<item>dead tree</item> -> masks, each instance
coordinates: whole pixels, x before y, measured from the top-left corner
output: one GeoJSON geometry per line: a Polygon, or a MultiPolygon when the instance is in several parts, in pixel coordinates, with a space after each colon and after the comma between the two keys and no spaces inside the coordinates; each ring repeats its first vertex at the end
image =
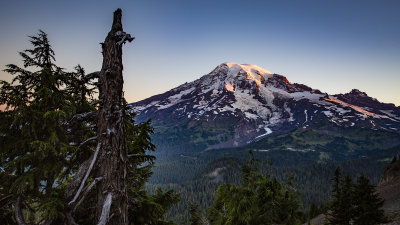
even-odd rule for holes
{"type": "Polygon", "coordinates": [[[124,118],[125,114],[123,106],[123,77],[122,72],[123,68],[122,59],[122,46],[127,41],[131,42],[133,39],[130,35],[124,32],[121,21],[122,11],[119,9],[114,12],[113,24],[111,29],[102,45],[103,63],[102,68],[99,74],[99,94],[100,106],[98,111],[97,128],[98,150],[97,160],[94,156],[92,161],[96,161],[96,167],[95,176],[102,181],[98,183],[97,194],[97,216],[99,225],[110,224],[116,224],[121,225],[128,224],[128,219],[127,215],[128,211],[127,182],[127,163],[128,159],[127,155],[126,138],[124,123],[124,118]]]}
{"type": "Polygon", "coordinates": [[[78,120],[85,121],[90,118],[97,117],[97,135],[86,140],[79,145],[79,147],[91,141],[97,140],[97,146],[91,157],[81,164],[73,179],[66,189],[65,198],[70,200],[68,204],[69,208],[67,215],[68,224],[73,225],[77,225],[73,216],[77,208],[85,199],[94,186],[97,191],[96,216],[98,220],[98,225],[111,225],[115,224],[122,225],[129,225],[128,216],[127,175],[127,166],[128,160],[124,122],[125,113],[123,103],[123,81],[122,46],[127,41],[131,42],[134,38],[123,31],[121,20],[122,12],[120,8],[114,12],[113,24],[111,30],[102,44],[103,64],[100,72],[96,72],[88,75],[87,79],[98,78],[99,100],[97,102],[99,106],[97,111],[75,115],[68,123],[78,120]],[[88,180],[90,176],[92,181],[89,186],[88,180]]]}

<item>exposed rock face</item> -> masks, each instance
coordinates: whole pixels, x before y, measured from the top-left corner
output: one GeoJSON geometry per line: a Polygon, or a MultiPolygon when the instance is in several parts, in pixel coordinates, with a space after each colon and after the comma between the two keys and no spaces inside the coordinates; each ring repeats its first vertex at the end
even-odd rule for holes
{"type": "Polygon", "coordinates": [[[400,154],[397,154],[393,159],[391,163],[385,168],[382,177],[382,179],[377,189],[377,191],[380,195],[385,201],[383,207],[385,211],[395,222],[389,224],[400,224],[400,154]]]}
{"type": "MultiPolygon", "coordinates": [[[[349,127],[353,126],[396,131],[400,131],[400,108],[390,104],[381,103],[362,92],[354,90],[346,94],[330,95],[302,84],[290,83],[287,78],[281,75],[272,73],[257,66],[253,65],[230,63],[223,63],[215,68],[212,72],[192,82],[184,84],[165,93],[131,104],[131,109],[137,113],[137,120],[141,122],[151,118],[156,129],[155,141],[159,147],[163,144],[157,141],[159,137],[166,139],[173,136],[170,132],[175,129],[175,133],[186,133],[190,136],[185,142],[197,143],[195,149],[200,150],[216,148],[241,146],[268,136],[287,133],[300,127],[307,127],[317,123],[324,122],[339,126],[349,127]]],[[[177,140],[171,140],[167,143],[179,142],[177,140]]]]}
{"type": "Polygon", "coordinates": [[[389,182],[399,180],[400,182],[400,154],[396,154],[398,155],[394,156],[392,162],[385,168],[383,173],[382,178],[381,184],[383,184],[389,182]]]}

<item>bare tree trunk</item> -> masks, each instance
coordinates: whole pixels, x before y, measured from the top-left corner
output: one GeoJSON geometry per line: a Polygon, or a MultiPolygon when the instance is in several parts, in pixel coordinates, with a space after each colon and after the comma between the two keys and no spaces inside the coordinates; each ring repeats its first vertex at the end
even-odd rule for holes
{"type": "Polygon", "coordinates": [[[22,205],[21,196],[18,196],[14,205],[14,209],[16,221],[18,225],[26,225],[26,224],[23,217],[22,209],[22,205]]]}
{"type": "Polygon", "coordinates": [[[97,128],[98,142],[101,146],[97,161],[96,170],[96,177],[102,177],[102,181],[98,183],[97,202],[97,217],[99,220],[98,224],[110,224],[127,225],[128,221],[127,176],[127,153],[125,129],[123,121],[125,113],[123,107],[123,79],[122,72],[123,68],[122,59],[122,47],[126,40],[131,41],[133,40],[130,35],[123,32],[121,17],[122,11],[119,9],[114,12],[114,16],[112,28],[102,45],[103,55],[103,64],[99,76],[100,87],[99,98],[101,102],[98,115],[97,128]]]}

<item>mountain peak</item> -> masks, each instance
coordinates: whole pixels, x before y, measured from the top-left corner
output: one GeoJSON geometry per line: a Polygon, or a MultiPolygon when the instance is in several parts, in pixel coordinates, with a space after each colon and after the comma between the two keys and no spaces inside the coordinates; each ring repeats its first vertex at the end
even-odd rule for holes
{"type": "MultiPolygon", "coordinates": [[[[255,65],[227,62],[221,64],[209,73],[192,82],[183,84],[169,91],[130,105],[133,111],[137,113],[137,121],[145,121],[151,117],[157,126],[186,127],[183,133],[188,134],[197,129],[201,132],[188,138],[197,143],[197,137],[206,138],[201,148],[216,148],[238,146],[272,135],[276,135],[300,128],[305,128],[322,123],[330,124],[334,126],[350,127],[354,126],[396,131],[400,130],[400,110],[393,105],[381,103],[358,90],[354,90],[350,93],[330,96],[301,84],[291,83],[282,75],[274,74],[255,65]],[[202,129],[205,125],[207,130],[202,129]]],[[[166,137],[179,137],[170,133],[166,137]]],[[[171,132],[177,131],[171,128],[171,132]]]]}
{"type": "Polygon", "coordinates": [[[354,95],[369,97],[368,96],[365,92],[363,92],[357,89],[353,89],[348,93],[354,95]]]}
{"type": "Polygon", "coordinates": [[[222,64],[228,66],[229,70],[232,71],[238,71],[243,70],[248,73],[251,74],[255,73],[264,74],[272,74],[271,72],[260,67],[256,65],[250,64],[240,64],[232,62],[227,62],[222,64]]]}
{"type": "Polygon", "coordinates": [[[256,65],[248,64],[240,64],[232,62],[227,62],[219,65],[209,76],[204,77],[211,77],[213,83],[222,83],[226,90],[233,92],[236,89],[234,88],[239,86],[243,88],[247,87],[257,87],[263,83],[263,82],[274,75],[270,72],[256,65]]]}

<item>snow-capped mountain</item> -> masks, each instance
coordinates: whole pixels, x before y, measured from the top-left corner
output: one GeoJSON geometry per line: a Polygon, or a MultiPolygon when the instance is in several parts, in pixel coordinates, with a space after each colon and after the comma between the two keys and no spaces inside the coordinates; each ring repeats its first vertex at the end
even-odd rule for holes
{"type": "Polygon", "coordinates": [[[255,65],[228,63],[223,63],[215,68],[212,72],[190,83],[186,83],[167,92],[129,105],[133,111],[137,113],[137,120],[141,122],[151,118],[156,129],[156,138],[161,138],[156,142],[175,143],[191,142],[199,149],[241,146],[268,136],[286,133],[301,127],[306,127],[322,122],[326,122],[338,126],[349,127],[353,126],[394,131],[400,131],[400,108],[392,104],[381,103],[363,92],[354,89],[348,94],[330,95],[301,84],[291,83],[282,75],[272,73],[255,65]]]}

